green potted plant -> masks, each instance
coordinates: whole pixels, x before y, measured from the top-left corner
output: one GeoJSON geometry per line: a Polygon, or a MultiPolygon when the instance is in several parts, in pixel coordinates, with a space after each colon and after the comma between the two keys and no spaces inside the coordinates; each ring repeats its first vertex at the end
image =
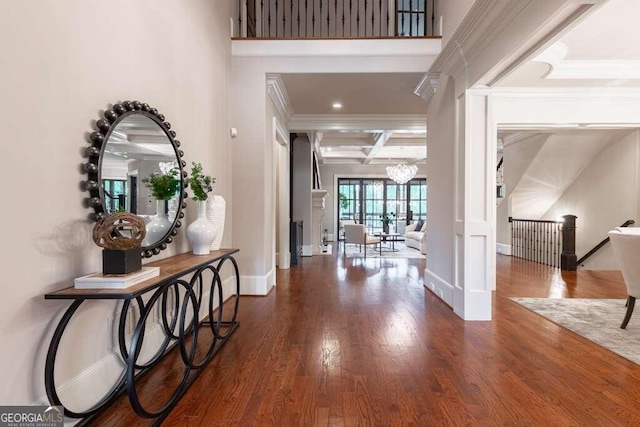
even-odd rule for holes
{"type": "Polygon", "coordinates": [[[379,216],[383,225],[383,232],[386,234],[390,233],[389,232],[389,224],[394,220],[392,219],[396,217],[394,213],[386,213],[379,216]]]}
{"type": "Polygon", "coordinates": [[[144,179],[143,181],[147,187],[151,192],[153,197],[157,200],[168,201],[177,193],[180,187],[179,170],[176,168],[172,168],[165,173],[159,172],[154,172],[150,174],[148,178],[144,179]]]}
{"type": "Polygon", "coordinates": [[[156,214],[146,226],[146,237],[142,244],[144,246],[151,246],[159,242],[171,230],[172,222],[167,218],[166,211],[166,203],[179,193],[181,184],[180,175],[180,171],[176,165],[167,165],[160,163],[161,172],[156,171],[150,174],[148,178],[142,180],[156,201],[156,214]]]}

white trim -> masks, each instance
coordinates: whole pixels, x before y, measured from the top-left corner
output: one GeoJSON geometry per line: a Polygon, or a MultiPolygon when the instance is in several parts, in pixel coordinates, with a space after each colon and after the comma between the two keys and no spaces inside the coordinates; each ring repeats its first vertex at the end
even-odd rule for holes
{"type": "Polygon", "coordinates": [[[428,103],[432,97],[436,94],[440,73],[425,73],[420,81],[414,90],[415,94],[423,99],[428,103]]]}
{"type": "Polygon", "coordinates": [[[445,303],[451,307],[453,307],[453,296],[454,290],[453,286],[447,282],[439,276],[426,268],[424,274],[424,287],[429,290],[445,302],[445,303]]]}
{"type": "Polygon", "coordinates": [[[543,77],[546,79],[636,79],[640,78],[640,61],[636,60],[563,60],[552,65],[552,70],[543,77]]]}
{"type": "Polygon", "coordinates": [[[511,256],[512,254],[512,246],[510,245],[500,243],[496,243],[496,252],[503,255],[511,256]]]}
{"type": "Polygon", "coordinates": [[[309,129],[313,129],[319,132],[324,131],[347,130],[369,130],[382,132],[387,131],[409,130],[426,131],[426,110],[424,114],[413,115],[407,114],[400,115],[386,114],[352,115],[316,114],[294,114],[291,119],[287,124],[287,128],[291,131],[306,131],[309,129]]]}
{"type": "Polygon", "coordinates": [[[467,59],[465,52],[475,52],[474,59],[478,57],[482,52],[518,15],[531,0],[514,0],[499,4],[487,1],[478,1],[474,3],[440,54],[429,70],[429,72],[436,73],[444,72],[449,75],[456,77],[473,61],[467,59]]]}
{"type": "Polygon", "coordinates": [[[512,33],[520,30],[522,21],[531,26],[536,23],[540,24],[536,29],[530,28],[529,36],[500,56],[501,59],[488,69],[475,70],[471,73],[466,73],[463,80],[470,78],[474,79],[466,82],[466,88],[478,84],[493,86],[522,64],[534,57],[551,44],[559,36],[569,31],[583,18],[595,11],[601,5],[607,0],[592,0],[543,2],[532,0],[516,0],[497,2],[487,0],[475,2],[438,57],[428,70],[432,73],[444,73],[458,79],[478,61],[480,68],[487,65],[481,63],[489,56],[496,54],[494,47],[502,45],[495,40],[509,38],[512,33]]]}
{"type": "Polygon", "coordinates": [[[517,88],[492,88],[491,92],[493,99],[497,101],[515,99],[540,99],[548,98],[554,100],[588,100],[595,99],[600,100],[604,98],[608,99],[613,98],[621,100],[630,99],[640,99],[640,87],[594,87],[590,88],[586,87],[574,88],[549,88],[539,87],[535,88],[529,87],[519,87],[517,88]]]}
{"type": "Polygon", "coordinates": [[[261,276],[240,276],[241,286],[241,295],[266,296],[270,291],[274,285],[274,282],[270,280],[273,276],[273,270],[265,275],[261,276]]]}
{"type": "Polygon", "coordinates": [[[278,253],[276,255],[276,264],[278,267],[278,269],[288,269],[290,268],[291,252],[287,252],[282,254],[278,253]]]}
{"type": "Polygon", "coordinates": [[[302,245],[302,255],[300,255],[304,257],[308,257],[312,256],[312,245],[302,245]]]}
{"type": "MultiPolygon", "coordinates": [[[[280,75],[278,74],[267,74],[266,76],[267,92],[281,116],[288,122],[293,114],[293,109],[285,86],[280,75]]],[[[289,139],[285,136],[285,140],[289,139]]]]}
{"type": "Polygon", "coordinates": [[[437,56],[441,50],[441,38],[426,39],[394,38],[396,39],[324,40],[260,40],[252,39],[232,40],[231,45],[232,57],[364,57],[420,57],[424,58],[437,56]]]}

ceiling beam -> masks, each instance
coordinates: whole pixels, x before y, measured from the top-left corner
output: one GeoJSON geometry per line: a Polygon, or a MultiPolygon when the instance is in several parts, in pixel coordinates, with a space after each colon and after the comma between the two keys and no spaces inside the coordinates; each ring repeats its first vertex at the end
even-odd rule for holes
{"type": "Polygon", "coordinates": [[[363,162],[363,164],[369,164],[375,157],[381,148],[384,146],[391,135],[391,133],[387,132],[383,132],[378,135],[374,145],[369,152],[363,162]]]}
{"type": "Polygon", "coordinates": [[[385,115],[375,114],[364,115],[306,114],[295,114],[287,124],[287,128],[293,132],[303,132],[313,129],[323,131],[338,131],[342,130],[351,131],[375,131],[379,132],[386,131],[426,131],[426,114],[413,115],[411,114],[395,115],[389,114],[385,115]]]}

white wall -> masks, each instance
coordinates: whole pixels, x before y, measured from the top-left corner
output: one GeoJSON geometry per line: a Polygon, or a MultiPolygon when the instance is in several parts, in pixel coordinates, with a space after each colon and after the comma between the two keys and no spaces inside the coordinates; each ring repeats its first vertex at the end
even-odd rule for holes
{"type": "MultiPolygon", "coordinates": [[[[640,131],[632,131],[605,148],[574,181],[543,217],[543,219],[555,219],[565,214],[573,214],[577,216],[576,241],[576,252],[578,259],[605,238],[608,231],[630,219],[640,223],[639,208],[640,146],[640,131]]],[[[586,261],[583,268],[593,270],[615,270],[619,269],[609,243],[586,261]]]]}
{"type": "MultiPolygon", "coordinates": [[[[327,191],[327,196],[325,200],[325,205],[326,215],[324,223],[324,227],[328,230],[329,235],[335,240],[337,240],[336,229],[337,231],[337,209],[336,204],[337,178],[348,177],[359,178],[357,177],[368,178],[372,177],[381,178],[387,178],[386,169],[387,165],[320,165],[321,180],[323,185],[323,189],[327,191]]],[[[426,163],[417,164],[418,168],[417,177],[426,177],[426,163]]]]}
{"type": "MultiPolygon", "coordinates": [[[[90,211],[81,206],[85,194],[79,190],[79,182],[84,178],[79,172],[80,154],[93,123],[110,104],[128,99],[137,99],[158,108],[174,126],[189,164],[192,160],[204,162],[206,172],[218,177],[215,193],[231,200],[230,157],[228,129],[228,87],[230,56],[229,26],[230,2],[150,0],[131,1],[117,0],[97,9],[95,3],[79,0],[42,0],[37,2],[1,2],[0,7],[0,43],[4,63],[0,70],[0,87],[4,142],[0,149],[4,164],[0,171],[0,178],[12,189],[1,210],[5,228],[0,252],[4,269],[0,305],[0,349],[0,373],[4,386],[0,390],[1,404],[31,404],[44,397],[43,373],[46,350],[54,326],[67,302],[44,301],[43,294],[70,286],[73,278],[101,269],[101,254],[90,238],[91,224],[85,220],[90,211]]],[[[107,318],[113,315],[114,303],[88,302],[64,336],[56,378],[61,385],[101,360],[108,352],[107,318]]],[[[182,228],[175,243],[161,255],[166,256],[189,250],[182,228]]],[[[224,246],[230,246],[232,214],[228,210],[224,246]]],[[[195,206],[190,203],[184,225],[196,217],[195,206]]],[[[74,410],[84,403],[71,402],[74,410]]],[[[99,388],[109,384],[95,384],[99,388]]]]}
{"type": "Polygon", "coordinates": [[[595,130],[579,130],[558,132],[549,136],[528,166],[525,173],[510,193],[511,213],[514,218],[539,219],[560,196],[607,144],[611,142],[612,135],[609,131],[595,130]]]}
{"type": "Polygon", "coordinates": [[[530,165],[548,138],[550,134],[533,134],[519,141],[509,144],[505,144],[503,151],[504,165],[503,174],[505,190],[505,199],[497,206],[496,227],[496,240],[498,244],[511,246],[511,225],[508,221],[509,216],[511,216],[511,201],[510,197],[530,165]]]}

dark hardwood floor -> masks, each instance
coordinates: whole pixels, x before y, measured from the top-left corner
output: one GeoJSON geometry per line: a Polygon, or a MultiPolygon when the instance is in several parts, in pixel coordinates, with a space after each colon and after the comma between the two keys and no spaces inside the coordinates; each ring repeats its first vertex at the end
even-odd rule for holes
{"type": "MultiPolygon", "coordinates": [[[[424,259],[342,259],[340,255],[303,258],[300,265],[287,271],[278,271],[278,287],[268,297],[242,297],[239,328],[163,424],[174,426],[281,426],[376,425],[380,426],[481,425],[640,425],[640,367],[535,314],[507,299],[511,296],[607,298],[626,298],[623,280],[618,272],[581,272],[564,275],[551,268],[499,255],[493,322],[464,322],[423,286],[424,259]]],[[[151,401],[163,402],[177,379],[169,358],[144,384],[151,401]]],[[[146,425],[150,422],[135,417],[125,396],[95,422],[97,426],[146,425]]]]}

